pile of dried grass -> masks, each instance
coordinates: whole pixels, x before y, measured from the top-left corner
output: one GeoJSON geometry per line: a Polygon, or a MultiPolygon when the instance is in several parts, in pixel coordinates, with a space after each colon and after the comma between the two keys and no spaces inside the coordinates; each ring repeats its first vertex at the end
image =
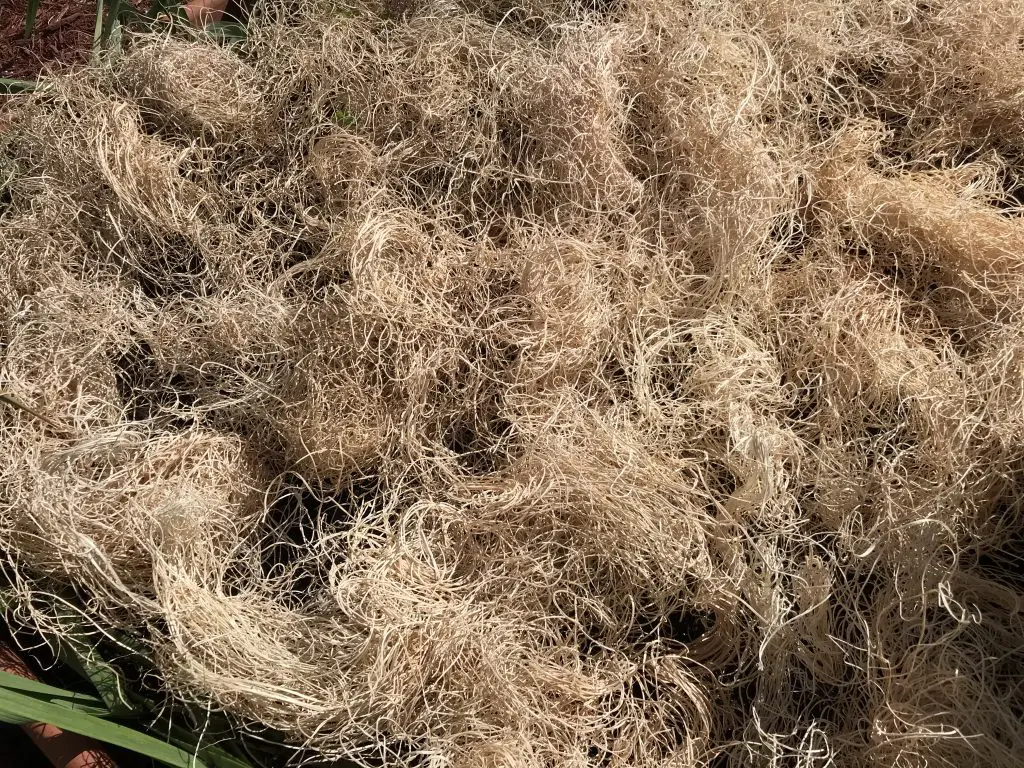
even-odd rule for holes
{"type": "Polygon", "coordinates": [[[1013,200],[1023,171],[1019,33],[993,21],[1024,18],[1019,1],[895,3],[872,0],[674,2],[396,2],[354,7],[307,0],[262,7],[245,43],[232,52],[203,41],[133,38],[126,53],[13,105],[11,133],[3,138],[1,388],[25,409],[1,411],[0,541],[29,620],[32,593],[76,589],[91,620],[134,632],[151,646],[169,690],[279,729],[324,755],[437,766],[1017,765],[1024,750],[1024,582],[1019,575],[1024,481],[1024,226],[1013,200]]]}

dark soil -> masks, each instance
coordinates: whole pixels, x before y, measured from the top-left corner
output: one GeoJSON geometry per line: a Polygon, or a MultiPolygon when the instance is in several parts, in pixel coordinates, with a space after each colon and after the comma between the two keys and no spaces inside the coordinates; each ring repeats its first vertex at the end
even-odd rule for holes
{"type": "Polygon", "coordinates": [[[96,16],[96,0],[42,0],[38,10],[32,35],[27,41],[24,36],[26,0],[5,0],[0,6],[0,77],[33,80],[43,70],[87,62],[91,52],[96,16]]]}

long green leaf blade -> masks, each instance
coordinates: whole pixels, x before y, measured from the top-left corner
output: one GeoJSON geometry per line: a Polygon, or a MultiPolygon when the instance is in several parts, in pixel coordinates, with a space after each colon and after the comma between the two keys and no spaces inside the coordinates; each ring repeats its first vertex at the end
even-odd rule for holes
{"type": "Polygon", "coordinates": [[[0,671],[0,689],[13,690],[36,698],[43,701],[59,705],[81,713],[103,717],[109,716],[110,712],[103,702],[91,696],[57,688],[32,680],[0,671]]]}
{"type": "Polygon", "coordinates": [[[108,44],[116,24],[118,23],[121,10],[122,0],[108,0],[108,5],[103,23],[101,41],[101,45],[105,46],[108,44]]]}
{"type": "Polygon", "coordinates": [[[177,726],[173,726],[167,734],[168,741],[182,748],[191,750],[196,753],[212,768],[253,768],[251,763],[235,756],[215,745],[195,747],[195,735],[177,726]]]}
{"type": "Polygon", "coordinates": [[[93,48],[95,52],[99,50],[101,43],[104,24],[104,15],[106,7],[105,0],[97,0],[97,4],[96,19],[94,29],[93,48]]]}
{"type": "Polygon", "coordinates": [[[140,715],[139,711],[126,700],[125,687],[119,673],[106,662],[96,661],[94,655],[74,652],[64,652],[62,647],[61,660],[74,670],[79,676],[87,680],[99,694],[110,715],[118,718],[135,717],[140,715]]]}
{"type": "Polygon", "coordinates": [[[248,31],[245,25],[232,21],[214,21],[206,24],[204,28],[205,33],[216,41],[223,44],[230,44],[244,41],[247,37],[248,31]]]}
{"type": "Polygon", "coordinates": [[[7,78],[0,78],[0,93],[13,93],[30,92],[35,90],[39,87],[37,83],[33,81],[22,80],[7,78]]]}
{"type": "Polygon", "coordinates": [[[142,713],[129,700],[127,693],[128,687],[119,671],[104,659],[88,640],[88,633],[79,618],[68,612],[61,612],[57,609],[62,634],[57,639],[58,658],[70,667],[81,677],[90,683],[114,717],[127,717],[138,716],[142,713]]]}
{"type": "Polygon", "coordinates": [[[205,762],[186,751],[133,729],[50,702],[40,700],[30,695],[0,687],[0,719],[10,723],[46,722],[62,729],[130,750],[136,753],[156,760],[174,768],[208,768],[205,762]]]}
{"type": "Polygon", "coordinates": [[[86,694],[66,690],[2,670],[0,670],[0,687],[50,698],[64,699],[103,708],[104,702],[99,698],[86,694]]]}
{"type": "MultiPolygon", "coordinates": [[[[58,659],[91,684],[109,711],[109,715],[116,718],[140,717],[147,711],[140,702],[129,699],[129,687],[118,670],[101,656],[93,639],[96,631],[67,600],[55,595],[39,595],[35,598],[44,606],[43,611],[57,622],[59,630],[47,638],[55,648],[58,659]]],[[[143,654],[145,649],[135,647],[132,639],[115,632],[107,632],[113,641],[124,646],[130,653],[143,654]]],[[[0,588],[0,610],[6,610],[13,601],[13,591],[0,588]]]]}
{"type": "Polygon", "coordinates": [[[34,27],[39,6],[41,0],[28,0],[25,19],[24,37],[27,39],[31,36],[34,27]]]}
{"type": "MultiPolygon", "coordinates": [[[[52,639],[59,659],[95,688],[100,697],[68,691],[17,676],[0,674],[0,687],[6,687],[101,717],[120,719],[143,719],[154,709],[154,703],[134,691],[117,668],[102,657],[94,641],[95,630],[67,601],[54,595],[37,597],[46,603],[45,612],[57,621],[59,630],[52,639]]],[[[232,731],[226,720],[218,713],[202,712],[208,723],[200,730],[176,726],[168,717],[151,724],[147,730],[192,755],[196,755],[210,768],[253,768],[252,763],[217,745],[221,738],[232,739],[232,731]]],[[[147,658],[147,651],[130,637],[114,631],[105,633],[109,639],[131,655],[147,658]]],[[[14,601],[11,592],[0,587],[0,611],[5,610],[14,601]]],[[[0,709],[0,722],[22,724],[26,719],[18,716],[6,716],[0,709]]]]}

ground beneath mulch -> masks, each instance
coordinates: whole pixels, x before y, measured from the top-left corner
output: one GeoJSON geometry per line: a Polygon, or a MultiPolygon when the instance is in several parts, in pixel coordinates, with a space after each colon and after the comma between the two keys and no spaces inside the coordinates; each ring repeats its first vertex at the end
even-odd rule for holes
{"type": "MultiPolygon", "coordinates": [[[[87,62],[91,54],[95,29],[97,5],[96,0],[44,0],[40,3],[31,37],[26,39],[24,34],[27,0],[4,0],[0,10],[0,78],[33,80],[43,71],[87,62]]],[[[226,18],[234,19],[243,17],[244,3],[228,2],[226,18]]],[[[149,0],[130,0],[139,11],[149,6],[149,0]]]]}
{"type": "Polygon", "coordinates": [[[47,68],[83,63],[90,57],[95,24],[96,0],[54,0],[41,2],[37,14],[33,33],[29,39],[24,38],[25,15],[27,0],[11,0],[0,5],[0,77],[31,80],[47,68]]]}

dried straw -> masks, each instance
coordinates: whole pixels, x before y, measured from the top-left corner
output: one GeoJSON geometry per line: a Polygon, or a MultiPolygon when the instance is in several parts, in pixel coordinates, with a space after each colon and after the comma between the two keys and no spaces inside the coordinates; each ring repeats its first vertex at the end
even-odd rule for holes
{"type": "Polygon", "coordinates": [[[286,732],[311,758],[349,758],[368,765],[515,766],[1016,766],[1023,751],[1021,453],[1024,425],[1020,112],[1018,37],[999,24],[1019,2],[656,2],[388,2],[351,5],[301,0],[259,5],[241,45],[134,34],[122,56],[51,78],[46,89],[9,104],[10,129],[0,140],[0,445],[0,545],[20,621],[60,629],[32,595],[73,592],[98,630],[116,626],[150,647],[165,691],[286,732]]]}

